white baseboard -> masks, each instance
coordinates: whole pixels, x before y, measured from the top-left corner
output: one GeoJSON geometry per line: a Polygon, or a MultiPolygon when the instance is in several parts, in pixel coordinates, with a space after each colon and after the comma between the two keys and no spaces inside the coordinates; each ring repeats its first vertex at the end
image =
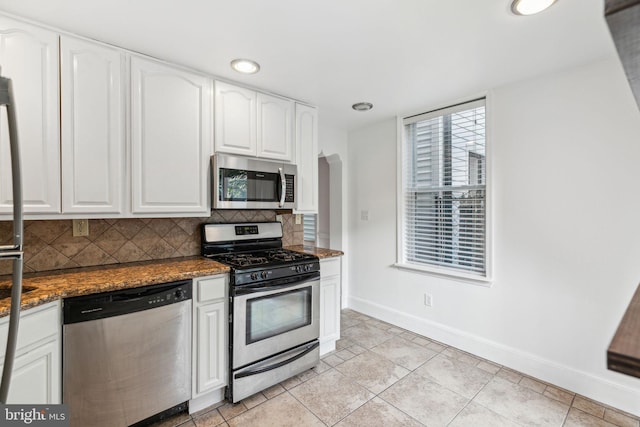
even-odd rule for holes
{"type": "Polygon", "coordinates": [[[465,351],[571,391],[597,401],[640,417],[640,388],[633,388],[562,364],[470,333],[422,318],[418,317],[357,297],[348,296],[348,307],[354,310],[465,351]]]}

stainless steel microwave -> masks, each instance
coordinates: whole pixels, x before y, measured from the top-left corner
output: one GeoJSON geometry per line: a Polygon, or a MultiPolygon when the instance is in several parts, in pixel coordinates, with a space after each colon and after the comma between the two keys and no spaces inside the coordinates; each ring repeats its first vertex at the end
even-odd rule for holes
{"type": "Polygon", "coordinates": [[[213,180],[212,191],[213,209],[293,209],[295,204],[295,191],[297,166],[275,161],[257,159],[221,154],[216,154],[211,157],[213,180]]]}

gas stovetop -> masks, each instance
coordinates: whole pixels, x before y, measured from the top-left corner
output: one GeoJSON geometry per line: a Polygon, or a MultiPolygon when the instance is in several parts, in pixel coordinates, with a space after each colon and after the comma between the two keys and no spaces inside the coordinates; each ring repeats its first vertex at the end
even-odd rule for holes
{"type": "Polygon", "coordinates": [[[204,224],[202,228],[202,255],[215,261],[222,263],[231,267],[231,285],[235,286],[279,279],[285,279],[319,272],[319,258],[313,255],[297,252],[282,248],[282,225],[278,222],[268,222],[266,223],[215,224],[204,224]]]}
{"type": "Polygon", "coordinates": [[[230,266],[237,270],[259,267],[262,268],[268,268],[276,266],[291,265],[300,261],[312,261],[318,259],[314,256],[279,248],[265,250],[234,253],[229,253],[214,255],[207,255],[207,257],[230,266]]]}

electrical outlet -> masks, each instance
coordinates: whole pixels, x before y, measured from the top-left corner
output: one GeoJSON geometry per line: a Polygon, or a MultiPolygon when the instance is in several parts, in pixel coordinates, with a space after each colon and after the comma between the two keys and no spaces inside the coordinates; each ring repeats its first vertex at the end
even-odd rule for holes
{"type": "Polygon", "coordinates": [[[295,224],[298,225],[302,224],[302,214],[295,214],[295,224]]]}
{"type": "Polygon", "coordinates": [[[74,220],[72,221],[73,225],[73,236],[75,237],[88,236],[89,234],[89,225],[88,220],[84,219],[79,219],[81,220],[74,220]]]}
{"type": "Polygon", "coordinates": [[[367,210],[362,210],[361,213],[361,220],[366,221],[370,220],[369,219],[369,211],[367,210]]]}
{"type": "Polygon", "coordinates": [[[282,223],[283,223],[283,219],[282,215],[278,215],[280,214],[276,215],[276,221],[282,223]]]}
{"type": "Polygon", "coordinates": [[[432,307],[433,305],[433,299],[431,294],[424,293],[424,305],[427,307],[432,307]]]}

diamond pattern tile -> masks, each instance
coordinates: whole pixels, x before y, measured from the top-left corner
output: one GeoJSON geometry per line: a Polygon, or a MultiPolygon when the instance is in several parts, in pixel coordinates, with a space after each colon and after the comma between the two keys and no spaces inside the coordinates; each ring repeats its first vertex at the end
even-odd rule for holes
{"type": "MultiPolygon", "coordinates": [[[[269,210],[214,210],[209,218],[159,218],[95,219],[89,220],[89,237],[72,237],[72,220],[33,220],[25,222],[25,272],[36,272],[83,266],[90,266],[199,255],[200,251],[200,225],[204,222],[252,222],[275,221],[276,212],[269,210]]],[[[283,245],[302,244],[302,225],[295,225],[294,214],[283,214],[283,245]]],[[[0,221],[0,244],[11,242],[13,231],[11,221],[0,221]]],[[[11,270],[10,262],[0,265],[0,274],[8,274],[11,270]]]]}

